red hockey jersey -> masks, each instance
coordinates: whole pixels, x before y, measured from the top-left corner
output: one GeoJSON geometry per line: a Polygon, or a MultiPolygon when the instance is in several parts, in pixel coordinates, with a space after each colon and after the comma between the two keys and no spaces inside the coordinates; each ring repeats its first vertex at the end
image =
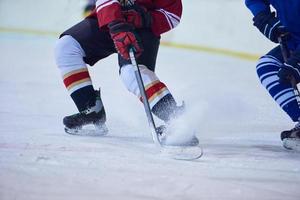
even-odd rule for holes
{"type": "MultiPolygon", "coordinates": [[[[132,0],[137,4],[145,7],[151,13],[152,19],[152,23],[151,27],[152,31],[155,35],[159,35],[172,29],[178,25],[180,21],[182,13],[182,4],[181,0],[132,0]]],[[[119,0],[96,0],[96,9],[93,16],[98,18],[100,28],[104,28],[111,22],[117,20],[124,20],[124,18],[121,11],[122,7],[119,0]]]]}

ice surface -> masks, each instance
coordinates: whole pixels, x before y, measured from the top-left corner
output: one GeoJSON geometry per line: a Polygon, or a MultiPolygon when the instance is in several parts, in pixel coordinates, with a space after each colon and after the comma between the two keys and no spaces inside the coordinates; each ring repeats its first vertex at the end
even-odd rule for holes
{"type": "Polygon", "coordinates": [[[280,131],[292,127],[292,123],[271,99],[257,81],[254,62],[190,51],[161,47],[157,65],[157,74],[167,85],[179,102],[184,100],[189,113],[190,119],[204,148],[204,155],[200,160],[193,162],[171,160],[160,156],[151,140],[143,107],[135,97],[127,92],[119,78],[116,56],[112,56],[100,62],[90,70],[95,87],[101,87],[103,99],[107,112],[107,123],[110,133],[104,137],[83,137],[64,134],[62,123],[63,116],[77,112],[64,87],[53,58],[53,46],[56,38],[50,37],[0,33],[0,62],[1,66],[0,83],[0,200],[81,199],[122,199],[126,200],[139,199],[195,199],[238,200],[245,199],[300,200],[300,154],[287,151],[282,148],[279,136],[280,131]]]}

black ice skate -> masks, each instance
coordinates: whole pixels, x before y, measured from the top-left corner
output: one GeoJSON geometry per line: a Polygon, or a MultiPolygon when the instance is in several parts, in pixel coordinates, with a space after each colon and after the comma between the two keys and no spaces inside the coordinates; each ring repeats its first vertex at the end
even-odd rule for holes
{"type": "Polygon", "coordinates": [[[290,130],[284,131],[281,134],[281,140],[283,141],[283,145],[286,149],[300,151],[300,121],[294,128],[290,130]]]}
{"type": "Polygon", "coordinates": [[[106,120],[106,115],[104,107],[101,98],[100,93],[100,89],[99,91],[95,91],[96,95],[96,101],[88,102],[85,110],[79,113],[72,115],[64,117],[63,122],[65,126],[65,129],[66,133],[77,135],[105,135],[109,132],[105,124],[106,120]]]}
{"type": "Polygon", "coordinates": [[[182,142],[183,141],[174,142],[170,143],[172,142],[167,141],[167,136],[169,131],[167,126],[166,125],[162,125],[156,128],[158,135],[159,133],[158,137],[160,142],[163,146],[195,146],[199,145],[199,141],[197,137],[194,134],[189,140],[182,142]]]}
{"type": "MultiPolygon", "coordinates": [[[[176,106],[176,108],[172,110],[172,113],[168,116],[170,116],[168,120],[165,125],[160,125],[162,126],[157,127],[157,131],[159,139],[161,144],[165,146],[195,146],[199,145],[199,141],[195,134],[193,133],[191,137],[187,137],[186,139],[184,135],[182,135],[182,138],[178,137],[175,139],[169,139],[173,136],[172,135],[176,130],[176,123],[180,123],[181,122],[177,120],[184,114],[185,110],[185,106],[184,101],[181,106],[176,106]]],[[[186,133],[182,133],[180,134],[184,134],[186,133]]]]}
{"type": "Polygon", "coordinates": [[[178,160],[194,160],[199,158],[203,155],[203,151],[201,146],[199,145],[199,141],[195,134],[195,132],[189,128],[187,129],[181,127],[181,125],[185,123],[185,119],[181,118],[184,114],[185,108],[184,103],[182,106],[178,106],[172,111],[172,115],[165,125],[162,125],[157,128],[156,132],[162,148],[160,149],[161,155],[172,158],[178,160]]]}

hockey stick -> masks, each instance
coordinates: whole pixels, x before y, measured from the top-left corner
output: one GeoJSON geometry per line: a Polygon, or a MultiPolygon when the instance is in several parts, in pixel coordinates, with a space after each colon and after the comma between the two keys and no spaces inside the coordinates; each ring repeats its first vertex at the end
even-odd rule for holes
{"type": "Polygon", "coordinates": [[[142,78],[140,70],[136,61],[136,60],[133,48],[131,48],[130,47],[129,52],[130,59],[135,71],[135,75],[139,88],[143,103],[146,114],[148,119],[149,127],[150,127],[153,140],[156,145],[161,146],[161,144],[158,137],[157,127],[156,127],[155,123],[150,107],[146,93],[144,84],[142,78]]]}
{"type": "MultiPolygon", "coordinates": [[[[285,62],[287,62],[289,55],[289,53],[286,42],[285,43],[285,38],[287,34],[282,34],[282,35],[278,37],[278,39],[280,46],[284,61],[285,62]]],[[[300,108],[300,94],[299,90],[300,92],[298,85],[297,87],[296,79],[292,76],[288,77],[288,79],[289,79],[292,86],[293,87],[297,102],[300,108]]]]}

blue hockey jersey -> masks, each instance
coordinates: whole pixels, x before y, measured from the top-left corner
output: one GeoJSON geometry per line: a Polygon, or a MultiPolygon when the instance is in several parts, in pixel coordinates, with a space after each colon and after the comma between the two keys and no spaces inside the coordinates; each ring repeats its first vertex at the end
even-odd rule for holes
{"type": "Polygon", "coordinates": [[[291,38],[289,42],[289,46],[291,50],[296,50],[294,49],[300,50],[300,0],[245,0],[245,2],[246,6],[250,9],[254,16],[258,14],[259,12],[264,11],[270,11],[270,6],[272,6],[276,11],[277,15],[281,22],[287,29],[291,34],[291,38]]]}

